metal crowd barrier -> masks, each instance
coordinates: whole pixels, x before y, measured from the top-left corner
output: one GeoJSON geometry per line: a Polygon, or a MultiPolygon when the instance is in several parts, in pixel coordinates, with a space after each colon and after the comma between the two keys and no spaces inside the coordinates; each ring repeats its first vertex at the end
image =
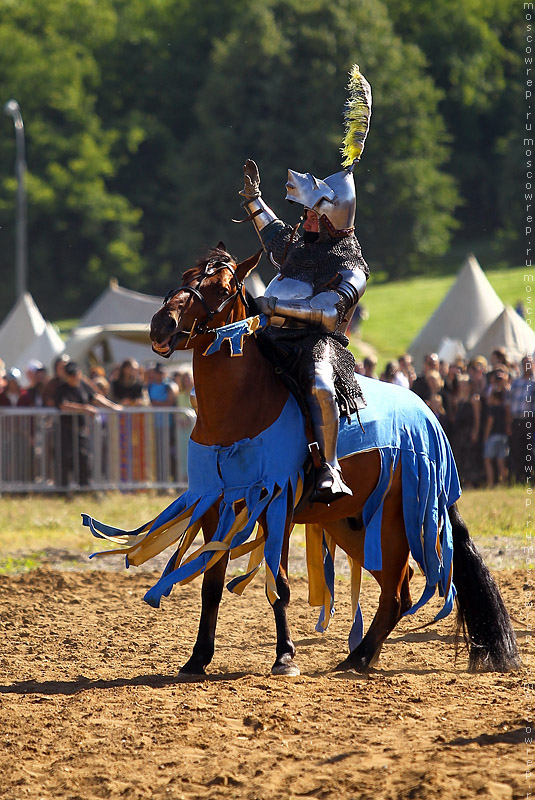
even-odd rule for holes
{"type": "Polygon", "coordinates": [[[118,412],[99,408],[96,415],[61,412],[55,409],[21,408],[0,408],[0,494],[22,492],[68,492],[77,491],[126,490],[142,488],[167,489],[182,489],[187,487],[187,444],[195,419],[194,410],[186,408],[167,408],[137,407],[118,412]]]}

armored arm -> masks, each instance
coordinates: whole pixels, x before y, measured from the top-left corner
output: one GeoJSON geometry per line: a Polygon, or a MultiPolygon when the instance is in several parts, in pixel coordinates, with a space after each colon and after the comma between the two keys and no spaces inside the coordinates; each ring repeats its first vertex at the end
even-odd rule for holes
{"type": "Polygon", "coordinates": [[[321,292],[312,297],[304,298],[281,298],[274,296],[258,298],[256,302],[264,313],[271,317],[271,325],[278,327],[283,326],[287,320],[292,320],[299,324],[318,328],[326,332],[335,332],[345,318],[349,319],[353,310],[366,289],[366,274],[359,269],[355,270],[346,269],[339,272],[339,281],[334,290],[321,292]]]}
{"type": "Polygon", "coordinates": [[[311,298],[284,300],[273,296],[258,298],[256,301],[262,312],[271,317],[271,324],[275,327],[281,327],[288,318],[298,323],[321,329],[327,332],[332,332],[336,330],[340,317],[337,305],[341,300],[336,292],[330,291],[321,293],[311,298]]]}
{"type": "Polygon", "coordinates": [[[351,308],[358,302],[365,292],[367,283],[366,274],[360,269],[351,270],[347,269],[342,269],[339,273],[341,280],[336,286],[336,290],[346,302],[346,308],[351,308]]]}
{"type": "Polygon", "coordinates": [[[260,189],[260,178],[258,168],[254,160],[248,159],[243,167],[244,177],[244,188],[239,192],[245,199],[242,203],[242,207],[246,210],[248,217],[253,223],[258,234],[262,240],[261,231],[271,223],[278,219],[276,215],[267,205],[262,199],[260,189]]]}

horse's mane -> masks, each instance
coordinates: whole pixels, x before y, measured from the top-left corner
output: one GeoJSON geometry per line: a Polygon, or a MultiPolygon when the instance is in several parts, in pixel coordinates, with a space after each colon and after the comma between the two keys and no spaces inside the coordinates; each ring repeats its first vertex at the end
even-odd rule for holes
{"type": "Polygon", "coordinates": [[[220,247],[215,247],[213,248],[209,248],[205,255],[198,259],[195,266],[186,270],[182,276],[182,281],[184,284],[198,277],[203,273],[206,266],[210,261],[218,260],[223,262],[236,263],[233,257],[224,249],[220,247]]]}

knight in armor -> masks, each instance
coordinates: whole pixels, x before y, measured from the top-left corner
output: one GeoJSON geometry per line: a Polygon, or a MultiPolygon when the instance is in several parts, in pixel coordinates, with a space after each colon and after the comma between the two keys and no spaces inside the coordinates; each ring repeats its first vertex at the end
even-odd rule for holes
{"type": "Polygon", "coordinates": [[[280,274],[270,282],[263,297],[256,299],[257,305],[271,320],[263,335],[294,354],[294,368],[304,391],[321,462],[315,471],[315,487],[311,501],[329,503],[352,492],[344,482],[336,452],[340,412],[349,416],[366,404],[356,380],[354,359],[347,347],[349,342],[345,333],[357,304],[365,291],[369,271],[354,231],[356,196],[353,169],[361,154],[368,128],[371,108],[371,89],[355,65],[350,75],[350,98],[346,112],[346,136],[343,152],[348,165],[345,169],[321,180],[308,173],[288,171],[286,199],[304,206],[304,234],[298,235],[297,230],[286,224],[268,207],[261,196],[259,171],[254,161],[248,160],[244,167],[243,205],[258,234],[264,250],[280,274]]]}

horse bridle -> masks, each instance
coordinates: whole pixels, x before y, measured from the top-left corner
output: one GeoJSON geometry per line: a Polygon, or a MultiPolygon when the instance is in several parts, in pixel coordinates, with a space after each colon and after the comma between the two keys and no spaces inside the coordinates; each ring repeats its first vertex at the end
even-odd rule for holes
{"type": "Polygon", "coordinates": [[[205,266],[203,271],[198,277],[196,286],[184,285],[169,291],[162,300],[164,306],[177,294],[182,291],[188,292],[200,301],[207,315],[205,320],[200,323],[195,319],[189,331],[183,329],[181,333],[189,334],[189,340],[197,335],[203,335],[217,332],[215,328],[211,329],[207,327],[214,317],[223,311],[228,305],[232,303],[224,324],[228,324],[235,302],[239,296],[246,309],[248,305],[243,292],[243,281],[238,280],[235,270],[230,263],[217,259],[211,259],[205,266]],[[200,285],[204,279],[224,269],[228,269],[231,273],[236,285],[236,291],[223,300],[217,308],[212,310],[199,290],[200,285]]]}

